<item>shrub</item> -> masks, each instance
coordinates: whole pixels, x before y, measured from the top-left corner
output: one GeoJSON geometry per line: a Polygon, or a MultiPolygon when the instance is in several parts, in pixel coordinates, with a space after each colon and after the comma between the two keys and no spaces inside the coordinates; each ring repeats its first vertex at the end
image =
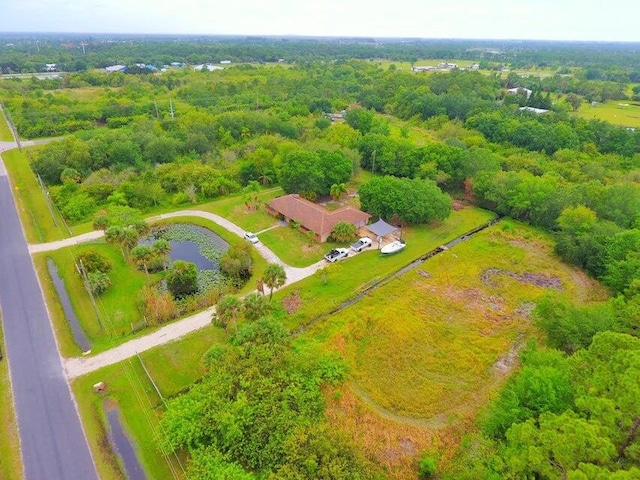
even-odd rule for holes
{"type": "Polygon", "coordinates": [[[169,292],[159,292],[156,288],[146,285],[141,292],[139,305],[141,312],[149,323],[154,324],[163,323],[176,317],[177,315],[177,308],[175,303],[169,292]]]}
{"type": "Polygon", "coordinates": [[[84,251],[77,256],[78,264],[81,264],[87,274],[97,272],[107,273],[111,270],[112,266],[106,257],[95,250],[92,249],[84,251]]]}
{"type": "Polygon", "coordinates": [[[420,480],[425,480],[429,479],[434,478],[437,468],[437,460],[426,455],[425,455],[419,460],[418,475],[420,480]]]}
{"type": "Polygon", "coordinates": [[[179,260],[174,262],[167,272],[166,279],[167,287],[174,296],[178,298],[195,293],[198,287],[198,271],[196,265],[190,262],[182,261],[179,260]]]}
{"type": "Polygon", "coordinates": [[[239,287],[243,285],[250,278],[252,271],[253,263],[250,246],[247,242],[240,242],[233,245],[224,253],[220,259],[220,268],[225,274],[229,276],[234,286],[239,287]]]}
{"type": "Polygon", "coordinates": [[[332,230],[331,237],[334,241],[339,242],[348,242],[356,238],[357,227],[349,222],[341,221],[336,224],[332,230]]]}
{"type": "Polygon", "coordinates": [[[88,273],[87,278],[92,293],[99,295],[103,293],[108,290],[112,283],[110,278],[105,272],[95,271],[88,273]]]}

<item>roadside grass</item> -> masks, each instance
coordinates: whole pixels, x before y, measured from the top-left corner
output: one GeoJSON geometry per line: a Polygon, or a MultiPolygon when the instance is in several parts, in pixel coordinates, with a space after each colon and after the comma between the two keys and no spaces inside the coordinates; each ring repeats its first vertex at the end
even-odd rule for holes
{"type": "MultiPolygon", "coordinates": [[[[39,274],[62,354],[66,357],[80,355],[80,349],[75,343],[47,268],[47,258],[51,258],[58,267],[58,271],[70,295],[72,305],[80,324],[90,340],[92,353],[98,353],[142,335],[147,334],[163,325],[146,327],[134,332],[132,326],[137,326],[143,319],[137,307],[138,294],[147,282],[145,273],[139,270],[133,265],[125,262],[119,249],[102,241],[92,242],[34,255],[34,263],[39,274]],[[108,273],[113,283],[109,290],[102,295],[95,297],[103,328],[100,327],[100,322],[81,278],[75,270],[74,259],[80,253],[88,250],[95,250],[109,259],[113,269],[108,273]]],[[[201,226],[211,230],[229,243],[242,242],[242,239],[211,221],[197,217],[184,216],[162,221],[155,224],[186,223],[201,226]]],[[[237,294],[243,295],[256,289],[256,279],[262,276],[267,263],[255,250],[253,256],[253,276],[237,294]]],[[[151,274],[151,284],[161,280],[162,273],[151,274]]]]}
{"type": "Polygon", "coordinates": [[[506,275],[487,276],[486,269],[493,268],[516,274],[530,273],[545,278],[557,277],[561,285],[561,295],[578,302],[582,286],[575,284],[574,270],[553,255],[551,240],[548,236],[527,226],[508,220],[503,221],[453,248],[430,259],[417,268],[372,292],[355,305],[347,308],[313,326],[294,341],[294,347],[301,349],[322,350],[340,355],[350,366],[350,381],[341,389],[328,393],[328,415],[335,428],[344,430],[381,464],[393,466],[391,478],[404,479],[415,475],[415,462],[426,448],[436,452],[443,459],[449,459],[477,413],[490,399],[512,369],[517,367],[517,358],[511,349],[538,335],[527,313],[534,303],[549,292],[549,288],[521,282],[506,275]],[[391,460],[391,452],[398,453],[391,460]]]}
{"type": "Polygon", "coordinates": [[[5,141],[10,142],[14,140],[12,133],[9,127],[4,115],[0,113],[0,141],[5,141]]]}
{"type": "MultiPolygon", "coordinates": [[[[4,480],[18,480],[22,478],[23,472],[21,461],[20,446],[17,424],[14,409],[12,391],[9,372],[8,365],[6,360],[0,360],[0,433],[0,453],[0,477],[4,480]]],[[[0,350],[3,355],[6,351],[3,333],[2,317],[0,312],[0,350]]]]}
{"type": "Polygon", "coordinates": [[[437,225],[423,225],[404,229],[402,235],[408,246],[400,253],[390,256],[382,256],[378,250],[370,250],[334,264],[329,264],[320,272],[276,293],[275,298],[280,300],[297,291],[302,304],[294,314],[287,316],[287,328],[294,329],[306,324],[319,314],[328,311],[361,291],[368,286],[392,273],[440,245],[494,218],[494,213],[473,207],[467,207],[461,210],[453,212],[449,218],[437,225]]]}
{"type": "MultiPolygon", "coordinates": [[[[119,467],[117,458],[109,445],[106,419],[103,407],[103,397],[93,394],[92,385],[101,381],[107,384],[106,398],[117,403],[124,427],[135,446],[138,457],[148,477],[157,479],[174,478],[174,471],[179,479],[185,477],[177,458],[184,464],[185,459],[170,455],[164,455],[158,446],[158,439],[163,436],[158,423],[164,407],[160,399],[137,357],[127,360],[79,378],[71,383],[101,480],[120,480],[126,478],[119,467]]],[[[163,396],[168,397],[184,390],[204,374],[202,359],[205,352],[215,344],[225,344],[225,334],[216,327],[208,326],[181,339],[141,354],[144,364],[163,396]]]]}
{"type": "Polygon", "coordinates": [[[606,121],[621,126],[636,128],[640,129],[640,102],[625,100],[614,100],[599,104],[594,107],[584,102],[576,114],[585,119],[594,119],[606,121]]]}
{"type": "Polygon", "coordinates": [[[2,156],[10,177],[17,206],[27,241],[33,243],[47,242],[66,238],[62,221],[56,212],[52,218],[45,196],[40,188],[32,170],[25,150],[14,149],[3,153],[2,156]]]}
{"type": "MultiPolygon", "coordinates": [[[[47,301],[59,339],[61,350],[64,356],[78,355],[79,350],[74,341],[47,268],[47,258],[51,258],[57,266],[59,275],[63,280],[70,297],[72,305],[80,324],[90,341],[92,352],[102,351],[133,337],[131,325],[141,321],[141,316],[136,306],[137,294],[146,283],[146,275],[134,266],[125,262],[118,248],[102,242],[91,242],[54,251],[41,253],[34,256],[34,262],[40,276],[47,301]],[[112,284],[108,291],[99,296],[94,296],[100,317],[100,322],[81,278],[76,271],[74,261],[77,255],[88,250],[94,250],[108,258],[112,268],[109,274],[112,284]]],[[[151,274],[152,283],[160,279],[160,274],[151,274]]]]}

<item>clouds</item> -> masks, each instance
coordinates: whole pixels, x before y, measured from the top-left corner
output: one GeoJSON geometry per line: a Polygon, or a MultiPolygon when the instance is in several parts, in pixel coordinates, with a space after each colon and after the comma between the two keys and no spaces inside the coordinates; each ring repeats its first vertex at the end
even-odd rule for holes
{"type": "Polygon", "coordinates": [[[377,2],[369,0],[327,0],[319,1],[297,0],[212,0],[1,0],[4,20],[0,26],[2,31],[49,31],[72,32],[233,34],[272,35],[289,34],[327,36],[474,38],[517,38],[534,39],[640,41],[640,31],[633,20],[640,17],[640,8],[635,0],[609,0],[606,8],[575,0],[492,0],[488,2],[473,0],[459,0],[452,2],[421,0],[397,0],[393,2],[377,2]]]}

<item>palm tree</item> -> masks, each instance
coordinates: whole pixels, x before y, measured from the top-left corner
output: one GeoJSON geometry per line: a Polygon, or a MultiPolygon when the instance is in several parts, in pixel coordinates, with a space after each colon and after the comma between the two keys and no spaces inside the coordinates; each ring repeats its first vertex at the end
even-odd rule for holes
{"type": "Polygon", "coordinates": [[[241,316],[243,309],[243,304],[238,298],[232,295],[225,295],[217,303],[215,316],[222,322],[226,329],[231,322],[233,322],[237,333],[237,319],[241,316]]]}
{"type": "Polygon", "coordinates": [[[161,259],[163,267],[166,270],[168,256],[172,248],[170,242],[165,239],[161,238],[154,242],[152,246],[152,250],[154,254],[157,257],[161,259]]]}
{"type": "Polygon", "coordinates": [[[247,186],[242,191],[245,197],[245,202],[249,210],[256,210],[258,203],[258,195],[261,189],[260,185],[257,181],[253,180],[248,182],[247,186]]]}
{"type": "Polygon", "coordinates": [[[342,196],[343,194],[347,193],[347,188],[345,183],[341,183],[339,184],[333,184],[330,188],[330,194],[334,201],[338,201],[342,196]]]}
{"type": "Polygon", "coordinates": [[[122,236],[121,243],[124,248],[127,257],[129,256],[130,250],[136,246],[138,242],[140,237],[137,230],[132,227],[127,227],[122,230],[122,236]]]}
{"type": "Polygon", "coordinates": [[[284,285],[286,281],[286,273],[283,267],[278,264],[272,263],[267,265],[263,276],[264,280],[264,284],[270,288],[270,302],[272,298],[273,290],[280,287],[284,285]]]}
{"type": "Polygon", "coordinates": [[[131,250],[131,254],[135,263],[139,266],[143,267],[147,277],[147,283],[150,279],[148,268],[148,263],[153,259],[154,253],[152,247],[142,244],[144,245],[137,245],[131,250]]]}
{"type": "Polygon", "coordinates": [[[244,313],[247,320],[257,320],[262,317],[266,315],[270,310],[269,306],[266,301],[265,297],[258,293],[254,292],[246,296],[243,301],[244,313]]]}
{"type": "Polygon", "coordinates": [[[114,245],[118,245],[121,251],[124,260],[126,261],[126,257],[123,245],[124,229],[120,227],[116,226],[108,227],[105,233],[105,239],[108,244],[114,245]]]}

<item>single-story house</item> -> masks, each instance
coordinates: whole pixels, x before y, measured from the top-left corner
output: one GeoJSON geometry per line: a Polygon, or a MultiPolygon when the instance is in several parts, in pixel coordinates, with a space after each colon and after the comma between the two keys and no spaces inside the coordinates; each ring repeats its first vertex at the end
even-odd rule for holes
{"type": "Polygon", "coordinates": [[[293,221],[298,222],[303,229],[314,232],[316,240],[323,242],[327,241],[333,228],[338,222],[345,221],[350,223],[357,227],[364,227],[372,216],[353,207],[344,207],[334,211],[328,210],[321,206],[303,198],[296,194],[292,194],[276,198],[268,202],[267,208],[267,212],[277,217],[281,217],[288,222],[293,221]]]}
{"type": "Polygon", "coordinates": [[[49,64],[45,64],[45,71],[50,72],[56,72],[57,70],[57,64],[53,63],[47,63],[49,64]]]}
{"type": "Polygon", "coordinates": [[[209,70],[207,71],[212,72],[218,70],[222,70],[225,68],[216,65],[208,64],[202,64],[192,67],[196,71],[201,71],[204,69],[209,70]]]}
{"type": "Polygon", "coordinates": [[[512,88],[507,90],[507,93],[514,95],[526,95],[526,98],[529,99],[533,92],[529,89],[520,87],[515,87],[517,88],[512,88]]]}
{"type": "Polygon", "coordinates": [[[537,114],[543,114],[549,112],[549,110],[548,109],[544,109],[527,106],[526,106],[518,108],[521,111],[526,111],[531,112],[537,114]]]}
{"type": "Polygon", "coordinates": [[[109,66],[105,68],[105,71],[109,73],[116,72],[122,72],[126,71],[127,67],[124,65],[112,65],[114,66],[109,66]]]}
{"type": "Polygon", "coordinates": [[[325,112],[324,114],[327,118],[333,122],[336,121],[345,119],[346,115],[346,110],[343,110],[337,113],[329,113],[325,112]]]}

